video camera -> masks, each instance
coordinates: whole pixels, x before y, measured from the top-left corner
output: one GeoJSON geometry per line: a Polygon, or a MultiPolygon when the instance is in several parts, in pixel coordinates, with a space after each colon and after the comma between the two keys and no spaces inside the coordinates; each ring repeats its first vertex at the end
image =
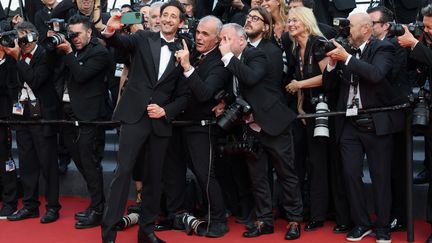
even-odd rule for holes
{"type": "MultiPolygon", "coordinates": [[[[343,46],[345,50],[350,50],[350,45],[348,39],[349,34],[350,36],[350,22],[348,19],[344,18],[334,18],[333,22],[333,26],[336,28],[338,33],[335,39],[336,41],[337,42],[343,46]]],[[[319,40],[319,42],[316,47],[315,52],[314,54],[318,56],[323,56],[327,53],[335,49],[336,47],[331,40],[319,40]]]]}
{"type": "Polygon", "coordinates": [[[66,25],[64,20],[62,19],[53,18],[48,21],[45,21],[45,23],[49,28],[51,30],[57,33],[53,34],[55,35],[45,38],[41,44],[46,50],[50,51],[54,51],[59,44],[63,43],[63,38],[65,38],[69,41],[78,36],[78,33],[74,32],[68,32],[67,29],[67,25],[66,25]]]}
{"type": "MultiPolygon", "coordinates": [[[[424,31],[424,26],[423,22],[419,21],[418,21],[414,23],[410,23],[408,26],[408,29],[415,38],[417,38],[421,36],[421,35],[424,31]]],[[[405,34],[405,30],[402,25],[403,24],[395,23],[390,23],[390,27],[388,31],[388,35],[393,36],[400,36],[404,34],[405,34]]]]}

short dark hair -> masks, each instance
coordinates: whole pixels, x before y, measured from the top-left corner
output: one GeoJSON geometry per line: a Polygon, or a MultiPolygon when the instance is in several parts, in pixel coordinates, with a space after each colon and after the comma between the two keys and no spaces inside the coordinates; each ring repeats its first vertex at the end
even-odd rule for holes
{"type": "Polygon", "coordinates": [[[126,8],[128,8],[131,12],[135,10],[134,9],[132,5],[128,4],[123,4],[121,7],[121,9],[126,8]]]}
{"type": "Polygon", "coordinates": [[[426,7],[422,8],[421,13],[423,16],[432,17],[432,4],[427,5],[426,7]]]}
{"type": "Polygon", "coordinates": [[[89,19],[89,18],[84,16],[78,15],[74,15],[68,19],[68,25],[83,24],[83,25],[86,29],[90,29],[92,28],[92,24],[89,19]]]}
{"type": "Polygon", "coordinates": [[[382,23],[386,23],[395,21],[394,20],[394,15],[392,11],[384,6],[377,6],[375,7],[374,7],[367,9],[367,12],[368,14],[376,12],[380,12],[381,14],[380,20],[378,20],[382,23]]]}
{"type": "Polygon", "coordinates": [[[37,35],[35,36],[39,36],[39,33],[35,25],[30,22],[26,21],[19,23],[14,27],[16,31],[21,32],[33,32],[37,35]]]}
{"type": "Polygon", "coordinates": [[[175,7],[179,9],[180,13],[179,18],[180,16],[180,20],[185,21],[186,19],[186,15],[184,7],[179,1],[175,0],[171,0],[168,2],[164,3],[161,7],[160,11],[161,17],[163,12],[166,7],[171,6],[175,7]]]}
{"type": "Polygon", "coordinates": [[[307,8],[313,9],[315,5],[315,4],[314,0],[290,0],[288,3],[288,4],[292,2],[302,2],[303,6],[307,8]]]}

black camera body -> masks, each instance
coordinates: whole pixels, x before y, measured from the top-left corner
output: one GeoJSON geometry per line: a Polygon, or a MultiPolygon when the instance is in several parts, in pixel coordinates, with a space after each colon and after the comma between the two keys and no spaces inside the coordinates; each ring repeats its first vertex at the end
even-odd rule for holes
{"type": "Polygon", "coordinates": [[[217,121],[218,125],[225,130],[228,130],[234,126],[234,125],[239,123],[244,115],[247,115],[251,113],[252,109],[250,105],[240,96],[237,96],[234,102],[228,106],[228,107],[222,115],[221,115],[217,121]]]}
{"type": "Polygon", "coordinates": [[[50,20],[44,22],[48,29],[55,32],[59,32],[63,33],[67,31],[67,26],[64,19],[55,18],[51,18],[50,20]]]}
{"type": "Polygon", "coordinates": [[[11,48],[15,47],[15,39],[19,38],[18,37],[18,32],[15,30],[11,30],[9,31],[1,32],[0,35],[0,45],[11,48]]]}
{"type": "Polygon", "coordinates": [[[408,97],[410,102],[414,108],[413,110],[413,114],[412,125],[415,126],[428,126],[429,122],[430,109],[430,105],[431,97],[430,92],[423,87],[413,87],[410,94],[408,97]]]}
{"type": "MultiPolygon", "coordinates": [[[[345,50],[350,50],[350,45],[348,39],[349,34],[350,36],[350,22],[348,19],[344,18],[334,18],[333,22],[333,26],[336,28],[338,33],[335,39],[335,41],[342,45],[343,46],[345,50]]],[[[336,47],[333,43],[332,41],[326,40],[317,40],[319,41],[317,45],[316,44],[315,52],[314,54],[318,56],[323,56],[327,53],[335,49],[336,47]]]]}
{"type": "MultiPolygon", "coordinates": [[[[416,21],[418,22],[408,24],[408,28],[409,32],[416,38],[420,37],[421,35],[424,31],[424,26],[423,22],[419,21],[416,21]]],[[[400,36],[404,34],[405,34],[405,30],[402,25],[403,24],[395,23],[390,23],[390,27],[388,31],[388,35],[391,36],[400,36]]]]}

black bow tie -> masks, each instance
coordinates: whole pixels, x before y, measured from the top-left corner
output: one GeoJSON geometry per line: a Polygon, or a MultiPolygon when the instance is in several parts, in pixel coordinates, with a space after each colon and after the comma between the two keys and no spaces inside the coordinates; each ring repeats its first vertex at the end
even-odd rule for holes
{"type": "Polygon", "coordinates": [[[164,47],[162,46],[167,45],[170,51],[173,52],[177,51],[178,49],[175,42],[167,42],[165,39],[161,38],[161,47],[164,47]]]}
{"type": "Polygon", "coordinates": [[[361,54],[361,49],[359,48],[351,48],[351,53],[353,56],[357,56],[357,53],[360,58],[361,54]]]}

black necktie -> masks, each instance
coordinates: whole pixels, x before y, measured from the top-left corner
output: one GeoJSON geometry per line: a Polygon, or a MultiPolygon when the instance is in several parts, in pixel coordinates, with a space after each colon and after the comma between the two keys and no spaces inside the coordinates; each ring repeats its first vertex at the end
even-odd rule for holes
{"type": "Polygon", "coordinates": [[[200,54],[195,60],[192,65],[192,66],[196,68],[197,67],[203,62],[206,55],[202,54],[200,54]]]}
{"type": "Polygon", "coordinates": [[[167,45],[170,51],[173,52],[177,51],[179,49],[176,47],[176,43],[174,42],[167,42],[165,39],[161,38],[161,47],[164,47],[162,46],[167,45]]]}

